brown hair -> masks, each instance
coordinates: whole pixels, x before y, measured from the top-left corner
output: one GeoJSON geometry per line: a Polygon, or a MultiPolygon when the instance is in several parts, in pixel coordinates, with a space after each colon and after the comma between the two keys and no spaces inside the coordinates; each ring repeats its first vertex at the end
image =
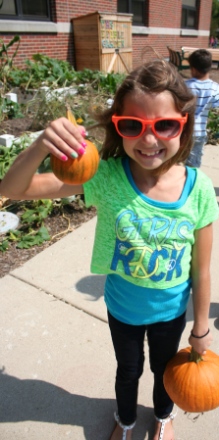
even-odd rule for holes
{"type": "Polygon", "coordinates": [[[200,73],[204,75],[210,71],[212,66],[212,56],[210,52],[208,50],[204,49],[199,49],[191,53],[188,59],[190,67],[195,69],[200,73]]]}
{"type": "Polygon", "coordinates": [[[129,74],[118,89],[116,93],[112,107],[95,116],[99,126],[105,128],[105,139],[100,153],[103,159],[106,160],[111,157],[122,157],[126,155],[123,146],[123,139],[117,132],[111,119],[113,114],[122,115],[124,103],[124,98],[131,92],[140,90],[146,93],[161,93],[165,91],[169,91],[174,99],[176,110],[183,114],[188,113],[188,120],[181,135],[180,142],[181,146],[175,156],[162,165],[156,170],[156,174],[160,174],[168,170],[174,163],[184,162],[189,155],[192,145],[192,138],[194,121],[195,103],[195,98],[187,88],[182,77],[172,65],[162,59],[155,59],[140,66],[129,74]]]}

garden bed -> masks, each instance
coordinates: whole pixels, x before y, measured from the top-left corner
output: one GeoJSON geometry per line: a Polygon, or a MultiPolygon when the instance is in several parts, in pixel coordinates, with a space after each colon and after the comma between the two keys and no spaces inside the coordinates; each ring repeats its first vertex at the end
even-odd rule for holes
{"type": "Polygon", "coordinates": [[[6,134],[10,134],[16,136],[14,137],[18,137],[25,132],[29,132],[32,131],[33,118],[29,116],[25,116],[27,117],[12,119],[8,119],[1,122],[0,131],[0,135],[6,134]]]}
{"type": "MultiPolygon", "coordinates": [[[[62,210],[59,209],[55,209],[52,214],[47,217],[44,222],[45,227],[47,228],[51,238],[49,241],[45,241],[40,245],[33,246],[28,249],[21,249],[16,247],[17,243],[16,242],[12,242],[6,252],[0,254],[0,278],[6,275],[11,271],[17,268],[36,255],[78,227],[95,216],[96,212],[95,208],[86,209],[78,204],[78,202],[71,202],[70,204],[65,206],[62,210]]],[[[17,205],[17,208],[13,209],[13,212],[20,216],[19,205],[17,205]]]]}

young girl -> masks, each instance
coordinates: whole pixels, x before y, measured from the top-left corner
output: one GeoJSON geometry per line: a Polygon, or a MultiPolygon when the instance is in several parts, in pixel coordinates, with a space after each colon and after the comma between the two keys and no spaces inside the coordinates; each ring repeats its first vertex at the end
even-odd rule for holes
{"type": "Polygon", "coordinates": [[[53,174],[34,174],[42,161],[50,153],[64,161],[87,153],[84,127],[75,127],[65,117],[52,122],[40,137],[25,151],[20,154],[1,183],[0,193],[13,199],[29,199],[65,197],[74,194],[84,193],[87,206],[93,205],[97,207],[98,218],[91,267],[92,273],[107,274],[105,289],[105,300],[108,310],[109,324],[117,362],[116,385],[117,411],[115,415],[116,424],[109,440],[131,440],[136,418],[138,383],[143,371],[144,357],[144,340],[146,332],[149,351],[150,366],[154,376],[153,398],[155,418],[155,428],[153,440],[173,440],[172,413],[173,403],[164,389],[163,374],[167,363],[177,352],[181,336],[185,326],[185,315],[191,287],[193,292],[194,320],[189,342],[197,352],[204,354],[212,339],[208,322],[210,298],[210,278],[209,271],[212,242],[212,223],[218,216],[218,208],[212,182],[199,170],[182,165],[191,150],[195,105],[194,98],[186,87],[182,78],[168,62],[157,59],[143,65],[128,75],[116,94],[112,107],[97,117],[99,124],[107,131],[101,154],[102,158],[97,174],[82,186],[63,185],[53,174]]]}

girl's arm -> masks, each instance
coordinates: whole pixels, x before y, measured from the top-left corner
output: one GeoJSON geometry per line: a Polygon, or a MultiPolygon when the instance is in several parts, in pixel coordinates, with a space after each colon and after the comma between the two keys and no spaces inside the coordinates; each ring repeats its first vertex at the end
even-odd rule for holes
{"type": "Polygon", "coordinates": [[[67,185],[58,180],[53,173],[39,174],[35,174],[39,166],[48,154],[52,154],[62,160],[66,160],[77,152],[78,155],[83,154],[84,148],[86,142],[81,134],[84,134],[84,128],[75,126],[64,117],[52,122],[40,136],[32,143],[30,147],[23,151],[16,159],[0,184],[0,194],[15,200],[24,199],[56,198],[83,193],[82,185],[72,186],[74,185],[67,185]]]}
{"type": "MultiPolygon", "coordinates": [[[[193,247],[191,272],[192,280],[193,299],[194,319],[194,323],[192,333],[197,336],[203,336],[208,332],[209,324],[210,292],[210,263],[212,247],[213,231],[212,223],[205,227],[196,231],[195,236],[195,243],[193,247]]],[[[190,335],[189,342],[196,351],[201,354],[204,354],[212,340],[212,336],[210,332],[203,338],[196,338],[190,335]]]]}

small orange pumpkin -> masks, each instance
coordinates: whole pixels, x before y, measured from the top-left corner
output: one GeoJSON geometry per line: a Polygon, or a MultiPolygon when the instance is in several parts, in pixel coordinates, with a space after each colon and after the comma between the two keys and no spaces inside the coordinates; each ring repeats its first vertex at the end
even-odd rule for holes
{"type": "MultiPolygon", "coordinates": [[[[96,172],[98,168],[99,162],[99,154],[97,149],[95,145],[90,141],[86,139],[86,149],[84,154],[74,159],[70,158],[69,157],[67,161],[63,161],[52,155],[50,157],[50,161],[52,170],[58,179],[67,184],[79,185],[84,183],[92,178],[96,172]]],[[[75,118],[69,109],[67,111],[67,118],[74,124],[76,124],[75,118]]]]}
{"type": "Polygon", "coordinates": [[[165,389],[172,400],[178,407],[187,412],[203,412],[212,410],[219,406],[219,356],[208,349],[203,357],[194,351],[190,346],[186,348],[182,349],[168,362],[163,378],[165,389]]]}

